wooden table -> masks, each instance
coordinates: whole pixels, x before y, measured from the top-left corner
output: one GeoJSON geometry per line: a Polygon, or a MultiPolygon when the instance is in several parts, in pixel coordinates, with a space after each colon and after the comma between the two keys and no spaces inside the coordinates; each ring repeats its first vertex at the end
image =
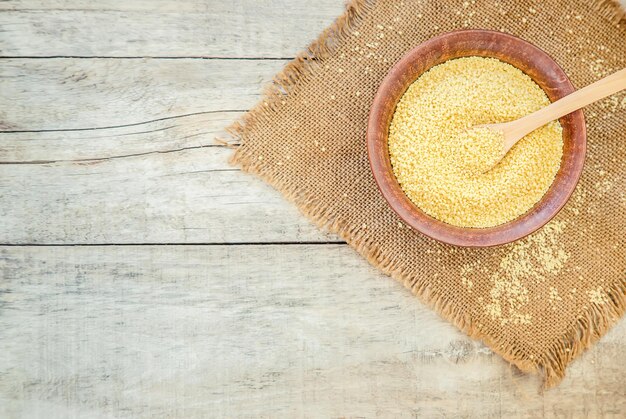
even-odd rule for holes
{"type": "Polygon", "coordinates": [[[124,0],[90,1],[9,0],[0,4],[0,240],[0,417],[68,418],[73,417],[413,417],[619,416],[626,414],[626,322],[622,322],[574,365],[560,387],[540,394],[538,378],[521,374],[481,344],[470,340],[421,304],[400,285],[376,271],[337,237],[318,231],[272,188],[226,164],[231,150],[215,144],[214,137],[258,100],[264,83],[343,10],[343,0],[205,0],[165,1],[124,0]]]}

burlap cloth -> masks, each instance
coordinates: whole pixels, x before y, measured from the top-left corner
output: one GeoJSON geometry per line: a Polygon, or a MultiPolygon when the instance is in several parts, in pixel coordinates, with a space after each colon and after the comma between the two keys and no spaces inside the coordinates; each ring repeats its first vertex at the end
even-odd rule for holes
{"type": "Polygon", "coordinates": [[[626,18],[618,3],[605,0],[512,1],[498,0],[399,0],[352,1],[342,16],[278,75],[262,101],[230,130],[241,142],[231,161],[249,172],[259,175],[290,199],[307,217],[341,236],[375,266],[399,280],[418,297],[473,338],[482,340],[493,350],[525,372],[543,372],[547,386],[559,383],[569,362],[600,337],[623,315],[626,303],[626,94],[619,94],[585,109],[588,131],[588,154],[581,182],[566,208],[550,223],[534,235],[510,245],[486,249],[467,249],[443,245],[410,229],[392,212],[376,187],[367,159],[365,136],[369,108],[377,88],[391,66],[411,48],[440,33],[462,28],[481,28],[505,31],[527,40],[546,51],[563,67],[575,86],[581,87],[626,66],[626,18]]]}

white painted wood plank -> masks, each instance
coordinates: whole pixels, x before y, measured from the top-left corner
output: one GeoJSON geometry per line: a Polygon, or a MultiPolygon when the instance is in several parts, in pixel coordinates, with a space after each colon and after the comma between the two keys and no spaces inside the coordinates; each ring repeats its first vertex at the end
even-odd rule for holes
{"type": "Polygon", "coordinates": [[[140,123],[157,119],[196,113],[230,110],[247,110],[261,98],[262,87],[285,65],[286,60],[265,60],[123,59],[0,59],[0,90],[5,100],[0,101],[0,130],[57,130],[99,128],[140,123]]]}
{"type": "Polygon", "coordinates": [[[570,369],[568,376],[559,387],[539,395],[537,378],[520,374],[482,345],[467,338],[422,305],[400,285],[378,273],[345,245],[281,246],[7,247],[0,249],[0,414],[4,417],[296,417],[619,417],[626,409],[626,366],[618,360],[626,358],[626,322],[622,322],[570,369]]]}
{"type": "MultiPolygon", "coordinates": [[[[246,112],[234,111],[211,111],[179,117],[171,116],[156,121],[112,128],[70,131],[32,132],[0,132],[0,164],[15,163],[24,164],[30,162],[70,161],[93,160],[152,153],[173,151],[188,148],[195,148],[207,146],[216,146],[220,144],[215,138],[228,139],[232,142],[225,130],[232,122],[243,116],[246,112]]],[[[223,154],[224,161],[228,155],[223,154]]],[[[220,168],[228,167],[223,164],[220,168]]]]}
{"type": "MultiPolygon", "coordinates": [[[[231,151],[222,147],[203,147],[200,139],[199,147],[173,152],[162,152],[92,161],[46,163],[42,164],[0,164],[0,235],[3,243],[47,244],[52,243],[216,243],[318,241],[337,241],[336,237],[322,233],[305,218],[277,192],[258,179],[231,167],[226,163],[231,151]]],[[[168,135],[160,131],[146,135],[168,135]]],[[[195,140],[191,139],[184,144],[191,145],[195,140]]]]}
{"type": "Polygon", "coordinates": [[[207,1],[187,0],[135,0],[131,1],[111,0],[94,2],[87,0],[55,1],[35,0],[9,0],[0,3],[0,25],[4,33],[0,40],[0,51],[3,56],[167,56],[178,57],[201,56],[224,57],[292,57],[309,43],[343,11],[343,0],[211,0],[207,1]]]}
{"type": "Polygon", "coordinates": [[[338,239],[318,231],[274,190],[255,178],[241,173],[227,164],[230,151],[216,146],[214,138],[224,134],[223,129],[244,112],[221,109],[246,109],[258,100],[262,86],[283,65],[284,61],[228,60],[0,60],[7,76],[0,84],[13,100],[0,102],[0,114],[5,127],[30,130],[71,128],[79,131],[41,132],[0,132],[0,191],[0,235],[3,243],[197,243],[333,241],[338,239]],[[116,128],[79,130],[83,128],[108,126],[116,128]]]}

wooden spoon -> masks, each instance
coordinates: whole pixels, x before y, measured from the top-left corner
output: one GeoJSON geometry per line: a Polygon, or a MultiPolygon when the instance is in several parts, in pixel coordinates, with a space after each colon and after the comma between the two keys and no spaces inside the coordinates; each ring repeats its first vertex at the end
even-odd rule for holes
{"type": "Polygon", "coordinates": [[[494,165],[498,163],[514,145],[526,135],[548,123],[610,95],[618,92],[626,88],[626,68],[625,68],[566,96],[535,112],[516,120],[504,123],[490,124],[478,126],[473,128],[486,128],[498,132],[502,135],[504,143],[504,152],[494,165]]]}

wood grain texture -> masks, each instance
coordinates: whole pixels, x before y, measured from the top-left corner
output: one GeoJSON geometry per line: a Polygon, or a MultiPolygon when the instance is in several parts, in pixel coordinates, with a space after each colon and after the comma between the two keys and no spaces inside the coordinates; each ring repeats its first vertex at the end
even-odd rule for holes
{"type": "MultiPolygon", "coordinates": [[[[89,160],[93,161],[118,158],[135,157],[142,155],[180,151],[204,147],[224,147],[215,138],[227,138],[226,127],[246,113],[242,111],[218,111],[203,112],[182,116],[168,116],[156,120],[116,127],[107,128],[71,130],[19,132],[0,132],[0,164],[39,164],[57,162],[72,163],[89,160]]],[[[228,153],[224,150],[218,151],[223,158],[227,159],[228,153]]],[[[75,113],[80,117],[80,109],[75,113]]]]}
{"type": "Polygon", "coordinates": [[[262,87],[286,61],[282,60],[215,60],[5,59],[0,62],[5,77],[0,82],[2,91],[9,93],[10,101],[0,101],[0,119],[6,131],[0,133],[0,209],[3,243],[229,243],[252,242],[337,241],[336,237],[321,232],[305,219],[273,189],[227,164],[230,151],[216,144],[215,137],[225,136],[223,129],[259,100],[262,87]]]}
{"type": "MultiPolygon", "coordinates": [[[[200,143],[197,147],[174,151],[157,151],[127,156],[120,155],[98,160],[24,164],[0,164],[0,223],[3,243],[72,244],[117,243],[235,243],[248,242],[337,241],[336,237],[322,233],[273,189],[259,180],[229,166],[227,161],[231,151],[223,147],[204,146],[200,143]]],[[[165,135],[152,132],[144,135],[165,135]]]]}
{"type": "Polygon", "coordinates": [[[208,246],[52,247],[43,252],[37,247],[5,247],[0,250],[2,285],[0,298],[0,416],[13,417],[315,417],[619,417],[626,409],[626,371],[614,362],[626,356],[626,322],[622,322],[569,370],[567,379],[557,388],[540,395],[538,378],[518,373],[484,346],[469,339],[427,309],[398,284],[371,268],[352,250],[342,245],[284,246],[208,246]]]}
{"type": "Polygon", "coordinates": [[[343,10],[343,0],[302,1],[298,0],[212,0],[208,1],[188,0],[135,0],[131,1],[111,0],[95,3],[88,0],[56,1],[9,0],[0,3],[0,26],[4,30],[0,41],[0,50],[2,56],[86,56],[141,57],[152,56],[185,57],[195,56],[212,57],[248,57],[261,58],[292,57],[315,37],[321,29],[329,25],[343,10]]]}
{"type": "Polygon", "coordinates": [[[260,99],[263,87],[287,61],[283,60],[266,60],[130,59],[91,59],[60,58],[56,59],[0,59],[0,90],[5,98],[12,99],[0,102],[0,129],[5,131],[91,129],[142,123],[159,119],[206,112],[247,110],[260,99]]]}

